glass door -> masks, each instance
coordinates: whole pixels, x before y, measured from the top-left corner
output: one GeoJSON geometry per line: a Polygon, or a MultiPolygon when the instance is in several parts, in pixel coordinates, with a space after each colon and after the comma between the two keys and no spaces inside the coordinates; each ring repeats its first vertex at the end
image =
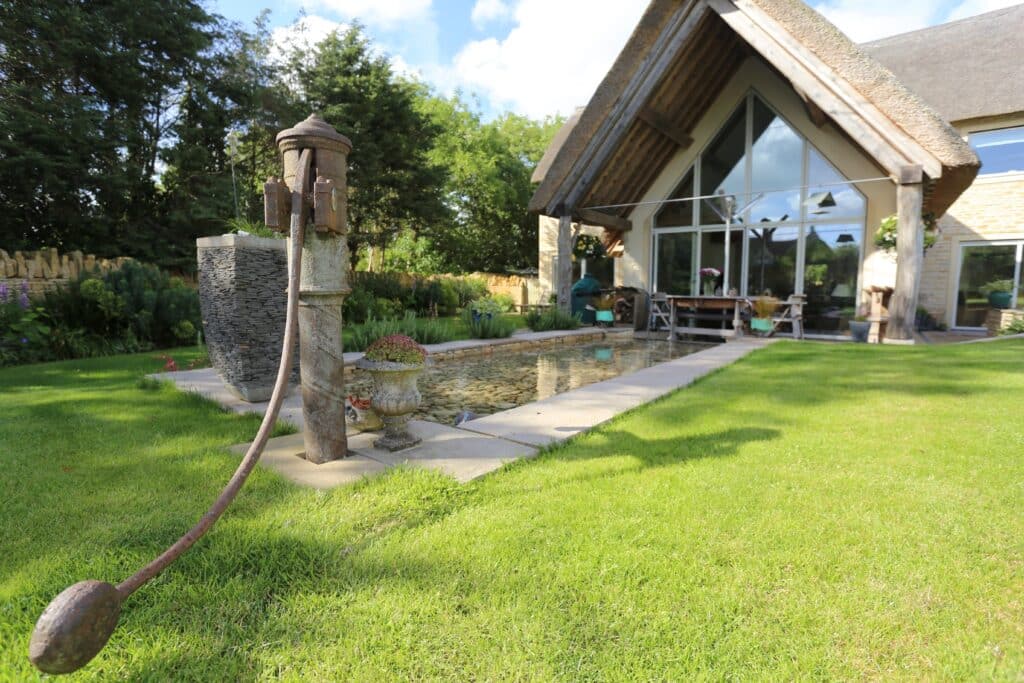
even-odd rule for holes
{"type": "Polygon", "coordinates": [[[1014,242],[978,243],[962,245],[961,250],[955,322],[957,328],[983,328],[988,311],[994,308],[1012,308],[1016,306],[1020,291],[1022,251],[1024,247],[1024,241],[1014,242]]]}

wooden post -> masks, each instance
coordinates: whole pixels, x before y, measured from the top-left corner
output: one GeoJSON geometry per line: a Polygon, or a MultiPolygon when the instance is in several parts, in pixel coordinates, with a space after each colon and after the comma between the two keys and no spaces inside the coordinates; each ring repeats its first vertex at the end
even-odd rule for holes
{"type": "Polygon", "coordinates": [[[924,227],[922,218],[923,198],[923,187],[921,167],[907,167],[901,172],[900,183],[897,187],[898,222],[897,235],[897,268],[895,289],[891,300],[886,338],[897,343],[913,343],[915,322],[920,280],[924,254],[924,227]]]}
{"type": "Polygon", "coordinates": [[[557,242],[557,267],[555,275],[557,302],[558,308],[567,313],[571,312],[572,247],[572,214],[560,215],[557,242]]]}

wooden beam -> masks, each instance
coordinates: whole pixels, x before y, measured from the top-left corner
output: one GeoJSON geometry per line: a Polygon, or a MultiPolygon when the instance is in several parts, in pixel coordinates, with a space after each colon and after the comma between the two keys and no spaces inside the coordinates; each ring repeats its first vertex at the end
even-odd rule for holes
{"type": "MultiPolygon", "coordinates": [[[[906,159],[905,163],[921,163],[929,177],[936,179],[942,175],[942,163],[856,89],[838,75],[810,50],[796,39],[768,14],[749,0],[708,0],[709,4],[762,55],[800,88],[870,153],[875,151],[861,141],[865,133],[882,140],[895,154],[906,159]],[[747,37],[751,28],[737,29],[738,14],[775,47],[769,47],[770,55],[765,53],[762,39],[760,45],[747,37]],[[844,112],[853,112],[856,116],[835,116],[844,112]],[[804,83],[805,76],[811,76],[810,83],[804,83]]],[[[883,159],[875,158],[886,167],[883,159]]],[[[886,169],[895,175],[895,169],[886,169]]]]}
{"type": "Polygon", "coordinates": [[[899,343],[913,343],[915,322],[924,252],[924,228],[922,214],[924,192],[922,182],[897,185],[898,226],[897,231],[897,268],[895,289],[889,305],[889,321],[886,335],[887,339],[899,343]]]}
{"type": "Polygon", "coordinates": [[[571,214],[560,215],[557,239],[557,260],[555,276],[556,298],[558,308],[567,313],[571,312],[571,302],[572,256],[573,227],[571,214]]]}
{"type": "Polygon", "coordinates": [[[568,207],[577,204],[596,174],[618,146],[623,136],[636,119],[636,114],[647,102],[665,71],[685,44],[707,9],[706,0],[696,0],[679,7],[668,29],[661,34],[621,96],[615,109],[610,112],[589,142],[545,212],[553,216],[554,205],[561,196],[568,207]]]}
{"type": "Polygon", "coordinates": [[[597,210],[584,208],[576,211],[580,221],[584,223],[613,229],[622,232],[628,231],[632,230],[632,222],[627,219],[597,210]]]}
{"type": "Polygon", "coordinates": [[[666,117],[650,107],[644,107],[638,115],[638,118],[646,124],[666,137],[672,140],[679,148],[684,149],[690,147],[693,143],[693,138],[685,131],[666,117]]]}
{"type": "Polygon", "coordinates": [[[822,128],[829,120],[829,116],[811,99],[802,91],[798,88],[794,88],[797,94],[802,101],[806,112],[809,118],[817,128],[822,128]]]}

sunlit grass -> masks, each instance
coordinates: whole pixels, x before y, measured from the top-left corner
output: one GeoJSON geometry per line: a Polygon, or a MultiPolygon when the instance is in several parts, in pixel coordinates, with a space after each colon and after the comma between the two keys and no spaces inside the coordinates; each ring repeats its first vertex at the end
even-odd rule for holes
{"type": "MultiPolygon", "coordinates": [[[[132,598],[109,646],[78,678],[148,680],[608,680],[899,678],[918,679],[1021,678],[1024,663],[1024,342],[1007,341],[958,347],[900,348],[781,343],[534,460],[520,462],[467,487],[423,470],[403,470],[325,494],[295,487],[260,469],[215,531],[166,574],[132,598]]],[[[0,370],[0,679],[32,678],[24,653],[33,621],[54,593],[84,577],[119,581],[175,539],[207,507],[238,461],[224,447],[251,438],[257,423],[163,386],[139,387],[139,376],[159,369],[160,362],[145,355],[0,370]]],[[[174,352],[180,365],[195,351],[174,352]]]]}

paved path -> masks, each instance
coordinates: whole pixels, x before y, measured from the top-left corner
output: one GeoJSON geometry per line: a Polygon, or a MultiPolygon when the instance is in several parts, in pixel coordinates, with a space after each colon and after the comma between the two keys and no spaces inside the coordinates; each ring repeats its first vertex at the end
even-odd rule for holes
{"type": "MultiPolygon", "coordinates": [[[[542,447],[568,439],[628,411],[674,391],[769,344],[771,340],[749,338],[718,345],[678,359],[471,421],[457,428],[424,421],[410,421],[410,430],[423,440],[418,446],[394,454],[374,448],[375,434],[356,433],[349,436],[350,458],[317,466],[301,458],[303,446],[301,433],[271,440],[260,462],[299,484],[324,489],[348,483],[383,472],[390,467],[401,465],[433,469],[446,473],[461,482],[467,482],[493,471],[513,460],[535,456],[542,447]]],[[[209,369],[157,375],[153,377],[172,380],[182,389],[201,393],[238,412],[264,412],[266,404],[248,404],[232,395],[213,371],[209,369]]],[[[301,425],[301,396],[294,390],[282,408],[281,418],[301,425]]],[[[244,453],[245,444],[231,448],[238,453],[244,453]]]]}

